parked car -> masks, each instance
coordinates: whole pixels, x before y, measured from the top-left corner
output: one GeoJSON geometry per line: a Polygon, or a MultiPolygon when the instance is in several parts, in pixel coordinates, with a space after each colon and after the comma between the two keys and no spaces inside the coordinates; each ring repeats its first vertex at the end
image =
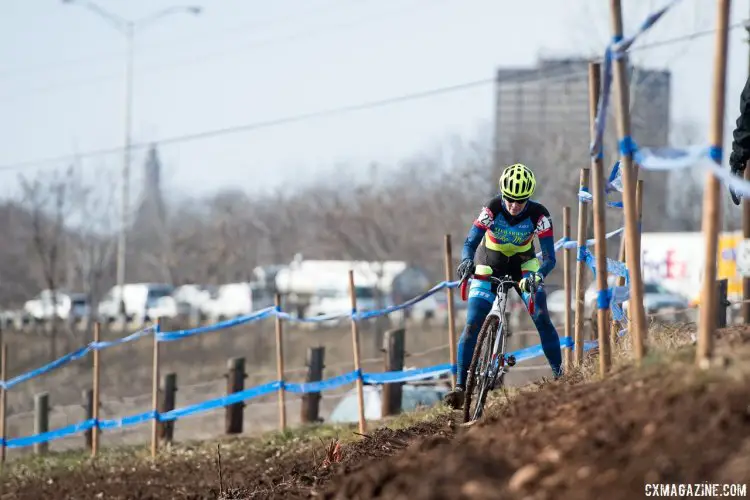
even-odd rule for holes
{"type": "Polygon", "coordinates": [[[155,319],[159,317],[170,318],[177,316],[177,303],[171,295],[174,289],[173,285],[158,283],[137,283],[112,287],[99,304],[97,313],[102,321],[113,321],[119,317],[121,298],[124,302],[126,318],[130,320],[137,319],[146,321],[155,319]]]}
{"type": "MultiPolygon", "coordinates": [[[[402,389],[402,412],[415,411],[419,407],[431,407],[442,401],[443,397],[449,390],[447,386],[437,385],[413,385],[403,384],[402,389]]],[[[358,399],[356,389],[352,389],[344,396],[331,413],[328,419],[330,422],[343,423],[358,422],[359,415],[358,408],[358,399]]],[[[382,386],[365,385],[363,389],[364,394],[365,416],[366,420],[376,420],[382,418],[382,386]]]]}
{"type": "Polygon", "coordinates": [[[216,287],[206,285],[188,284],[177,287],[173,292],[171,296],[175,299],[177,306],[178,314],[186,316],[200,312],[204,304],[210,300],[211,296],[215,291],[216,287]]]}
{"type": "Polygon", "coordinates": [[[201,314],[211,321],[219,321],[249,314],[254,311],[262,309],[273,305],[273,298],[267,290],[250,282],[240,282],[221,285],[211,291],[209,299],[201,304],[201,314]]]}
{"type": "Polygon", "coordinates": [[[88,316],[88,304],[85,294],[77,293],[70,293],[59,290],[54,293],[50,290],[44,290],[36,297],[24,303],[24,313],[33,319],[39,321],[49,320],[55,317],[65,320],[78,321],[88,316]]]}
{"type": "MultiPolygon", "coordinates": [[[[644,309],[646,314],[651,314],[670,311],[679,312],[689,307],[689,302],[687,298],[669,290],[659,283],[651,281],[643,283],[643,297],[644,309]]],[[[590,285],[585,294],[585,303],[587,307],[587,314],[592,314],[596,309],[596,300],[598,289],[595,282],[590,285]]],[[[608,286],[615,286],[617,277],[609,275],[608,280],[608,286]]],[[[629,300],[622,304],[623,310],[627,312],[629,300]]]]}

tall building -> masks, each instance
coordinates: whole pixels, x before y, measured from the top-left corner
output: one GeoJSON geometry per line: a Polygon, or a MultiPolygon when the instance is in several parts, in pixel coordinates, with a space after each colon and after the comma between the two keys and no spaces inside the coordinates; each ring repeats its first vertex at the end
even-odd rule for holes
{"type": "MultiPolygon", "coordinates": [[[[570,188],[577,183],[579,168],[588,164],[590,138],[588,60],[581,58],[541,59],[535,67],[498,69],[496,77],[495,143],[495,175],[503,165],[516,162],[531,162],[559,187],[570,188]],[[563,183],[559,173],[552,170],[561,168],[569,169],[563,183]]],[[[668,145],[670,124],[670,71],[631,67],[629,73],[631,89],[631,134],[640,147],[655,147],[668,145]]],[[[639,178],[644,179],[645,195],[649,209],[665,214],[668,175],[641,171],[639,178]]],[[[613,85],[610,100],[605,141],[605,162],[613,160],[617,155],[616,105],[613,85]]],[[[644,219],[644,230],[661,230],[663,221],[652,217],[644,219]]],[[[612,163],[607,163],[604,167],[608,173],[612,163]]]]}
{"type": "Polygon", "coordinates": [[[147,154],[144,166],[144,184],[141,195],[141,200],[135,220],[136,227],[161,230],[165,215],[165,210],[161,185],[161,164],[156,146],[152,144],[147,154]]]}

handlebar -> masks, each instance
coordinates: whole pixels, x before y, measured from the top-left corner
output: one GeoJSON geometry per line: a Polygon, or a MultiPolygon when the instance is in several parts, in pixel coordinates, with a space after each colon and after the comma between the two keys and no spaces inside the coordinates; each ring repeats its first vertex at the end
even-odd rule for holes
{"type": "MultiPolygon", "coordinates": [[[[483,276],[482,278],[498,285],[498,287],[504,290],[512,288],[518,293],[519,297],[523,297],[523,293],[518,284],[513,278],[507,275],[501,278],[499,278],[489,275],[491,276],[483,276]]],[[[535,297],[537,289],[537,283],[532,279],[528,308],[529,313],[533,315],[535,308],[535,297]]],[[[467,288],[468,281],[473,273],[468,273],[461,278],[460,285],[461,297],[464,302],[468,299],[467,288]]]]}

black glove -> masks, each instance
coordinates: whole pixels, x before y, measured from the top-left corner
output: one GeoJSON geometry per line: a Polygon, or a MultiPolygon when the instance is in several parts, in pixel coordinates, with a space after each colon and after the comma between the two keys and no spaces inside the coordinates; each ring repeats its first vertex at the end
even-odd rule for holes
{"type": "MultiPolygon", "coordinates": [[[[730,164],[730,169],[732,174],[742,178],[744,177],[745,162],[734,163],[734,162],[730,164]]],[[[741,196],[737,193],[729,186],[729,190],[733,203],[736,205],[740,205],[741,201],[741,196]]]]}
{"type": "Polygon", "coordinates": [[[459,279],[462,279],[467,276],[473,273],[475,269],[475,265],[472,259],[465,259],[458,265],[457,272],[459,279]]]}

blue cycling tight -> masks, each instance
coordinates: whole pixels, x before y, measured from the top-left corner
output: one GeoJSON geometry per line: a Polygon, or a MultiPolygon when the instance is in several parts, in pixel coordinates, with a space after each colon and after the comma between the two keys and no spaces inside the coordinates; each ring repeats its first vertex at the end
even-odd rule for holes
{"type": "MultiPolygon", "coordinates": [[[[492,306],[494,295],[485,291],[480,294],[471,294],[468,301],[467,323],[458,342],[457,361],[458,366],[457,385],[465,388],[466,377],[474,352],[479,332],[484,321],[492,306]]],[[[535,311],[532,318],[540,337],[543,351],[549,363],[555,377],[561,375],[562,356],[558,334],[549,316],[544,289],[540,288],[537,292],[535,298],[535,311]]],[[[524,294],[524,301],[527,305],[529,294],[524,294]]]]}

